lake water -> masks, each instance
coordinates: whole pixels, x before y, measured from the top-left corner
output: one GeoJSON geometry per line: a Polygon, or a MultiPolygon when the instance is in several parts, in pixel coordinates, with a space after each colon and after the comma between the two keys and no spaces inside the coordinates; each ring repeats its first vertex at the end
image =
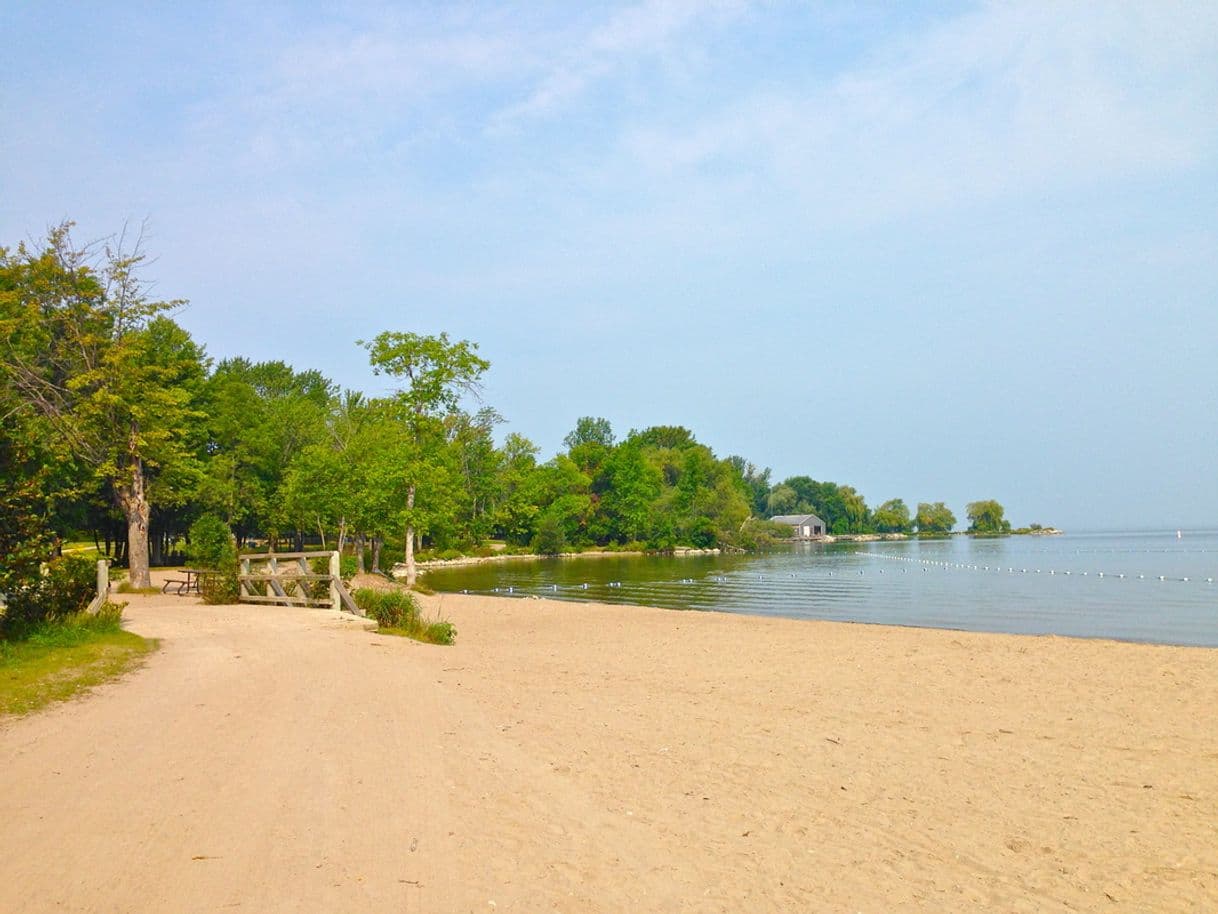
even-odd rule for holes
{"type": "Polygon", "coordinates": [[[1218,646],[1218,531],[1185,534],[1178,540],[1174,530],[1162,533],[1080,534],[1046,537],[975,538],[959,536],[938,540],[796,545],[754,555],[580,558],[497,563],[429,571],[425,581],[440,591],[527,596],[789,617],[996,632],[1094,637],[1185,645],[1218,646]]]}

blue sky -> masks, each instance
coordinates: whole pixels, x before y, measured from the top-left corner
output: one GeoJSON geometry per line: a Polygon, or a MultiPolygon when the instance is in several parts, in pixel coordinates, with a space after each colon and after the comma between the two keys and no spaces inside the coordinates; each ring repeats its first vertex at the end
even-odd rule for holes
{"type": "Polygon", "coordinates": [[[967,501],[997,497],[1015,520],[1073,527],[1218,526],[1218,7],[1211,3],[824,3],[659,1],[631,3],[343,4],[159,4],[7,3],[0,11],[0,244],[38,237],[64,217],[91,239],[146,218],[158,295],[191,299],[178,318],[218,358],[237,354],[319,368],[344,386],[383,393],[355,340],[389,328],[475,339],[492,363],[485,398],[550,455],[580,415],[605,415],[619,433],[657,423],[685,424],[720,454],[740,453],[782,477],[798,473],[855,485],[871,502],[945,500],[962,518],[967,501]]]}

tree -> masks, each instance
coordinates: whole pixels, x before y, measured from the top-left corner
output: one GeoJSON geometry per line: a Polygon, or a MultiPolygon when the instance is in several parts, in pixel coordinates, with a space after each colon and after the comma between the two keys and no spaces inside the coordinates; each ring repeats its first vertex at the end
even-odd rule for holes
{"type": "Polygon", "coordinates": [[[770,467],[760,470],[753,464],[741,456],[731,455],[726,459],[735,469],[741,480],[753,514],[760,516],[765,515],[768,509],[768,498],[770,491],[770,467]]]}
{"type": "Polygon", "coordinates": [[[970,522],[969,533],[1002,533],[1010,531],[1011,525],[1004,517],[1004,507],[994,499],[969,503],[966,507],[966,513],[970,522]]]}
{"type": "MultiPolygon", "coordinates": [[[[386,374],[404,381],[406,386],[397,391],[396,400],[402,410],[402,417],[415,441],[421,443],[429,427],[434,428],[443,414],[456,409],[463,394],[477,394],[480,389],[480,377],[491,365],[476,354],[477,345],[466,341],[451,342],[445,332],[433,337],[385,330],[370,341],[358,341],[368,351],[374,374],[386,374]]],[[[417,458],[400,467],[407,489],[405,511],[406,526],[405,553],[408,586],[414,586],[417,576],[414,555],[416,490],[420,462],[417,458]]]]}
{"type": "Polygon", "coordinates": [[[957,522],[953,513],[941,502],[935,503],[919,503],[915,521],[919,533],[949,533],[957,522]]]}
{"type": "Polygon", "coordinates": [[[181,360],[202,359],[198,347],[180,345],[171,359],[157,341],[174,335],[164,314],[185,302],[153,300],[139,272],[145,260],[138,237],[129,253],[123,236],[96,249],[74,247],[69,222],[50,229],[45,250],[35,253],[20,245],[14,257],[0,249],[0,338],[8,341],[0,350],[0,371],[20,413],[43,420],[61,460],[71,461],[108,488],[127,523],[129,579],[134,587],[149,587],[149,529],[152,507],[150,488],[158,475],[181,471],[194,457],[188,445],[192,426],[200,416],[192,403],[193,393],[178,382],[191,371],[181,360]]]}
{"type": "Polygon", "coordinates": [[[603,418],[591,417],[582,417],[577,420],[575,429],[564,438],[564,444],[569,451],[574,449],[583,444],[594,443],[606,448],[613,448],[615,438],[609,421],[603,418]]]}
{"type": "Polygon", "coordinates": [[[880,505],[873,514],[872,519],[876,531],[882,533],[908,533],[911,528],[911,519],[909,510],[903,500],[898,498],[889,500],[880,505]]]}

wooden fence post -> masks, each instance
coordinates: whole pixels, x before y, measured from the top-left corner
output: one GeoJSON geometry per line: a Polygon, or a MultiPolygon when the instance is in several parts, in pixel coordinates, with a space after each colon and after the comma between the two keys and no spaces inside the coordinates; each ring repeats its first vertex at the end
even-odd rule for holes
{"type": "Polygon", "coordinates": [[[87,608],[88,614],[96,614],[108,600],[109,588],[108,561],[100,558],[97,563],[96,582],[97,591],[96,595],[87,608]]]}
{"type": "Polygon", "coordinates": [[[330,580],[329,583],[329,592],[332,608],[337,610],[342,608],[339,587],[339,583],[341,580],[341,568],[340,555],[338,551],[330,552],[329,569],[330,580]]]}

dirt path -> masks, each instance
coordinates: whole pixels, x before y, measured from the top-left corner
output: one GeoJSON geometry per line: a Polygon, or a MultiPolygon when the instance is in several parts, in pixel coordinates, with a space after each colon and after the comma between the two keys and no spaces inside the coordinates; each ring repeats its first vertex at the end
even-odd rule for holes
{"type": "Polygon", "coordinates": [[[144,668],[79,700],[0,726],[0,912],[457,912],[966,911],[1209,911],[1218,907],[1218,728],[1218,652],[1092,642],[913,631],[517,600],[445,597],[442,610],[459,626],[458,645],[443,649],[371,634],[334,612],[285,608],[206,607],[183,597],[134,598],[129,627],[163,642],[144,668]]]}

